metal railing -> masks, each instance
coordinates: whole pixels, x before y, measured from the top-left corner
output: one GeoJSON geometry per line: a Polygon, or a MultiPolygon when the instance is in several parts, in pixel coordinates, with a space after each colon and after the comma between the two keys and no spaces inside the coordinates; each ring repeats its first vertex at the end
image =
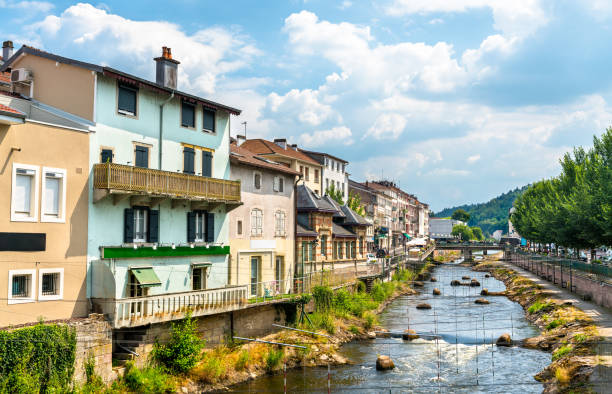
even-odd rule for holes
{"type": "Polygon", "coordinates": [[[246,285],[180,293],[120,299],[115,300],[113,322],[115,328],[154,323],[184,318],[189,310],[193,316],[201,316],[236,310],[244,306],[247,302],[248,290],[246,285]]]}
{"type": "Polygon", "coordinates": [[[602,264],[587,263],[582,261],[569,259],[568,258],[543,255],[525,251],[516,248],[511,251],[519,256],[526,258],[525,263],[536,262],[558,267],[569,272],[574,271],[592,276],[603,282],[612,282],[612,267],[602,264]]]}
{"type": "Polygon", "coordinates": [[[198,198],[229,201],[240,201],[240,181],[233,181],[186,174],[124,165],[113,163],[94,164],[94,188],[100,189],[117,190],[190,198],[198,198]]]}

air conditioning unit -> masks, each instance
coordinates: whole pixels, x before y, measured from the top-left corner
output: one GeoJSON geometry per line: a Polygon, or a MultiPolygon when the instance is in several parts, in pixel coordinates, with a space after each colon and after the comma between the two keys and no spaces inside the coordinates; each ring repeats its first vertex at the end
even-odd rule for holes
{"type": "Polygon", "coordinates": [[[31,71],[23,68],[18,68],[20,69],[15,69],[11,71],[11,81],[12,83],[23,82],[27,82],[32,80],[33,76],[31,71]]]}

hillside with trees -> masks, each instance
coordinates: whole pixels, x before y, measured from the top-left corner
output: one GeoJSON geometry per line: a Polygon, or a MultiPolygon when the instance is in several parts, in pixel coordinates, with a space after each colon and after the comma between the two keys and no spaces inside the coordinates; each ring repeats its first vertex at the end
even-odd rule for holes
{"type": "Polygon", "coordinates": [[[526,190],[527,186],[515,189],[500,195],[485,203],[469,204],[448,208],[434,214],[435,217],[451,217],[456,210],[463,210],[469,214],[468,226],[479,226],[485,235],[490,235],[497,230],[503,230],[506,234],[508,226],[508,218],[509,210],[516,198],[526,190]]]}

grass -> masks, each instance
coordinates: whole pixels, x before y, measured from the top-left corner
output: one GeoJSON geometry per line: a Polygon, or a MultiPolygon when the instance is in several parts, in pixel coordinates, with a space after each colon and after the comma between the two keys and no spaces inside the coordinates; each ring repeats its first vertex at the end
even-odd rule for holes
{"type": "Polygon", "coordinates": [[[547,324],[546,327],[547,330],[551,330],[556,328],[565,324],[567,322],[563,319],[554,319],[547,324]]]}
{"type": "Polygon", "coordinates": [[[284,352],[283,349],[270,349],[266,355],[265,358],[265,362],[266,368],[268,371],[272,371],[278,367],[284,356],[284,352]]]}
{"type": "Polygon", "coordinates": [[[367,312],[364,315],[365,322],[364,323],[364,328],[367,330],[371,329],[376,323],[377,325],[377,318],[375,314],[371,312],[367,312]]]}
{"type": "Polygon", "coordinates": [[[543,302],[538,300],[528,308],[528,312],[531,314],[536,313],[541,311],[545,311],[553,307],[554,304],[550,302],[543,302]]]}
{"type": "Polygon", "coordinates": [[[248,368],[249,363],[250,359],[251,359],[250,354],[247,350],[242,350],[239,354],[236,361],[234,365],[234,368],[239,371],[241,371],[247,368],[248,368]]]}
{"type": "Polygon", "coordinates": [[[576,334],[573,338],[573,342],[574,341],[579,344],[584,342],[589,339],[589,335],[584,333],[578,333],[580,334],[576,334]]]}
{"type": "Polygon", "coordinates": [[[171,393],[175,392],[176,388],[173,377],[160,367],[146,367],[142,369],[138,369],[132,362],[128,362],[123,377],[113,383],[110,389],[113,392],[122,392],[126,389],[133,392],[140,393],[171,393]]]}
{"type": "Polygon", "coordinates": [[[564,345],[560,347],[555,351],[554,351],[552,356],[552,360],[555,361],[565,356],[570,353],[573,349],[573,345],[564,345]]]}
{"type": "Polygon", "coordinates": [[[227,367],[226,357],[229,351],[226,347],[222,346],[210,351],[206,352],[201,363],[200,363],[192,370],[192,374],[200,380],[207,383],[215,383],[217,382],[226,376],[228,368],[227,367]]]}
{"type": "Polygon", "coordinates": [[[569,372],[567,368],[559,367],[555,370],[555,378],[561,383],[568,383],[570,380],[570,376],[569,372]]]}
{"type": "Polygon", "coordinates": [[[354,325],[350,325],[349,330],[352,333],[356,335],[360,334],[360,332],[359,328],[354,325]]]}

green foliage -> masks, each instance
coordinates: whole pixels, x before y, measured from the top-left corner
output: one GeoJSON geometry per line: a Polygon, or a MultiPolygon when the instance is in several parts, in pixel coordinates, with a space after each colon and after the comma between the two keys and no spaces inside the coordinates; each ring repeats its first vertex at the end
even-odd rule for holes
{"type": "Polygon", "coordinates": [[[469,221],[470,217],[469,213],[467,212],[463,209],[457,209],[452,213],[451,218],[454,220],[458,220],[463,222],[466,223],[469,221]]]}
{"type": "Polygon", "coordinates": [[[555,361],[561,358],[570,353],[573,349],[574,348],[570,345],[565,345],[560,347],[555,351],[554,351],[552,356],[552,360],[555,361]]]}
{"type": "Polygon", "coordinates": [[[541,311],[541,310],[546,311],[550,309],[553,305],[552,303],[548,303],[539,301],[537,301],[531,305],[528,309],[528,312],[532,314],[541,311]]]}
{"type": "Polygon", "coordinates": [[[349,331],[357,336],[360,332],[359,328],[354,325],[350,325],[349,327],[349,331]]]}
{"type": "Polygon", "coordinates": [[[474,236],[472,230],[467,225],[459,224],[460,225],[455,225],[452,230],[451,235],[458,237],[462,240],[464,241],[468,241],[474,238],[474,236]]]}
{"type": "Polygon", "coordinates": [[[340,311],[349,311],[351,302],[351,294],[345,289],[340,289],[334,294],[333,303],[334,309],[340,311]]]}
{"type": "Polygon", "coordinates": [[[330,313],[322,312],[315,312],[310,315],[310,321],[312,322],[313,328],[318,329],[322,329],[326,330],[330,334],[334,334],[336,329],[333,318],[330,313]]]}
{"type": "Polygon", "coordinates": [[[12,331],[0,331],[0,392],[22,393],[41,392],[60,392],[67,391],[70,385],[74,371],[74,367],[76,343],[76,334],[74,329],[65,325],[47,324],[38,324],[34,326],[23,328],[12,331]]]}
{"type": "Polygon", "coordinates": [[[333,291],[330,287],[326,286],[315,286],[313,289],[312,294],[315,301],[315,309],[320,312],[325,312],[330,310],[332,306],[334,297],[333,291]]]}
{"type": "Polygon", "coordinates": [[[284,352],[283,349],[270,349],[266,355],[265,354],[265,358],[266,370],[271,371],[278,367],[284,356],[284,352]]]}
{"type": "Polygon", "coordinates": [[[336,189],[333,183],[326,189],[325,193],[339,204],[344,205],[343,197],[342,192],[340,189],[336,189]]]}
{"type": "Polygon", "coordinates": [[[385,300],[385,293],[384,288],[381,282],[378,281],[372,285],[371,296],[374,301],[381,302],[385,300]]]}
{"type": "Polygon", "coordinates": [[[581,333],[580,334],[576,334],[573,338],[573,342],[574,341],[577,343],[582,343],[586,341],[589,337],[587,334],[581,333]]]}
{"type": "Polygon", "coordinates": [[[363,281],[359,280],[358,280],[356,284],[357,291],[361,293],[365,292],[366,290],[366,285],[363,281]]]}
{"type": "Polygon", "coordinates": [[[474,239],[480,241],[484,240],[484,235],[480,227],[476,226],[474,226],[470,228],[472,232],[474,239]]]}
{"type": "Polygon", "coordinates": [[[216,383],[226,372],[226,368],[224,364],[221,356],[214,351],[211,351],[206,353],[202,362],[198,367],[198,369],[201,369],[199,374],[203,380],[209,383],[216,383]]]}
{"type": "Polygon", "coordinates": [[[492,199],[485,203],[464,205],[445,209],[439,212],[435,213],[435,217],[450,217],[454,211],[461,209],[465,210],[470,216],[468,223],[469,226],[479,226],[482,230],[484,234],[491,234],[497,230],[502,230],[507,233],[508,225],[508,213],[515,200],[527,187],[524,187],[515,189],[492,199]]]}
{"type": "Polygon", "coordinates": [[[566,321],[562,319],[554,319],[547,324],[546,328],[547,330],[551,330],[563,325],[567,322],[566,321]]]}
{"type": "Polygon", "coordinates": [[[175,386],[172,377],[165,372],[161,367],[149,367],[142,369],[138,369],[131,361],[126,364],[126,368],[123,376],[117,385],[113,385],[118,391],[123,392],[121,386],[125,386],[131,391],[139,393],[149,393],[153,394],[164,393],[171,393],[175,392],[175,386]]]}
{"type": "Polygon", "coordinates": [[[246,350],[242,350],[238,356],[238,357],[235,364],[235,369],[239,371],[244,370],[248,365],[250,361],[250,353],[246,350]]]}
{"type": "Polygon", "coordinates": [[[401,268],[392,275],[392,279],[397,282],[406,282],[411,281],[414,277],[415,276],[413,271],[406,269],[401,268]]]}
{"type": "Polygon", "coordinates": [[[612,128],[608,128],[600,137],[593,137],[593,147],[586,150],[582,148],[575,148],[572,153],[566,153],[561,160],[561,173],[555,178],[542,180],[531,185],[515,202],[511,220],[514,226],[523,237],[538,243],[552,243],[572,248],[593,248],[603,245],[612,245],[612,221],[610,215],[612,204],[612,128]]]}
{"type": "Polygon", "coordinates": [[[153,350],[153,358],[174,372],[185,373],[194,367],[201,357],[201,352],[204,346],[204,341],[197,336],[196,323],[192,318],[189,312],[186,317],[180,321],[172,324],[172,328],[169,341],[165,344],[156,343],[153,350]]]}
{"type": "Polygon", "coordinates": [[[357,213],[362,216],[365,216],[365,209],[361,202],[361,195],[357,193],[355,193],[351,191],[350,193],[349,191],[349,197],[347,201],[347,203],[348,207],[357,213]]]}
{"type": "Polygon", "coordinates": [[[365,318],[364,328],[367,330],[371,329],[377,322],[377,318],[375,314],[371,312],[367,312],[365,313],[364,314],[364,320],[365,318]]]}

